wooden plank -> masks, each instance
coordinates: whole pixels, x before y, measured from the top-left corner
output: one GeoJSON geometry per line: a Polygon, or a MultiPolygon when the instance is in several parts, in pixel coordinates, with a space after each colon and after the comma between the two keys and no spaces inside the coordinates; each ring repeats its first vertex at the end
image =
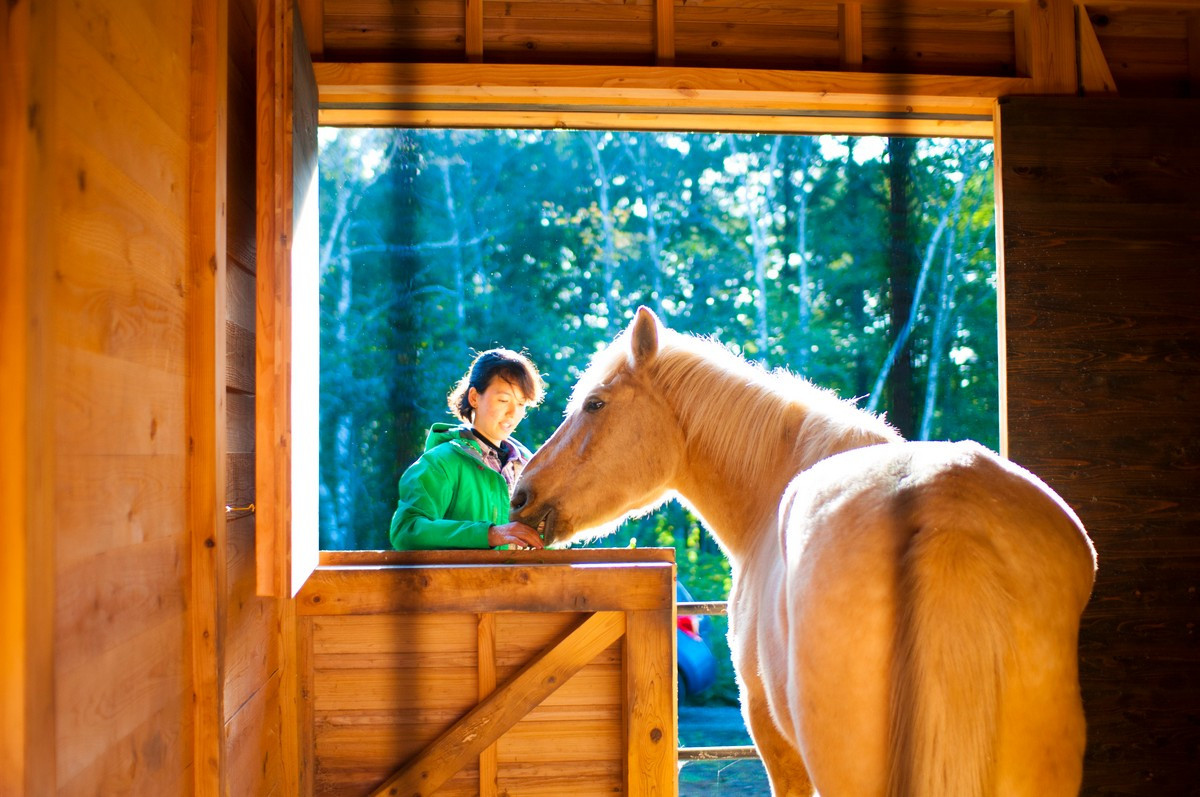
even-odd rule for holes
{"type": "Polygon", "coordinates": [[[484,104],[492,114],[506,106],[528,109],[545,108],[561,113],[570,110],[644,109],[650,112],[715,113],[719,108],[732,115],[744,110],[780,115],[801,109],[831,112],[971,114],[990,115],[994,98],[1031,91],[1031,83],[1024,79],[887,74],[846,73],[675,67],[622,67],[420,64],[316,64],[323,122],[333,108],[347,109],[363,103],[425,108],[408,112],[414,118],[433,109],[469,108],[472,103],[484,104]]]}
{"type": "Polygon", "coordinates": [[[257,375],[255,370],[256,354],[256,333],[254,327],[246,328],[232,321],[227,321],[225,331],[226,352],[224,380],[228,388],[246,394],[256,393],[257,375]]]}
{"type": "Polygon", "coordinates": [[[626,772],[626,793],[632,795],[674,794],[676,781],[677,719],[676,694],[674,605],[666,609],[628,612],[626,616],[627,630],[625,650],[626,772]]]}
{"type": "Polygon", "coordinates": [[[325,0],[297,0],[297,7],[307,48],[311,57],[318,59],[322,57],[324,52],[325,0]]]}
{"type": "Polygon", "coordinates": [[[1062,94],[1075,95],[1077,86],[1075,18],[1072,0],[1031,0],[1029,8],[1029,47],[1031,56],[1030,75],[1034,82],[1034,92],[1038,94],[1062,94]]]}
{"type": "Polygon", "coordinates": [[[855,70],[861,69],[863,60],[863,21],[861,4],[856,2],[839,3],[838,14],[839,55],[841,64],[844,69],[855,70]]]}
{"type": "MultiPolygon", "coordinates": [[[[115,90],[137,97],[136,103],[149,109],[151,114],[138,114],[139,124],[148,126],[162,121],[184,141],[188,136],[191,110],[187,94],[179,89],[189,82],[189,62],[185,52],[175,50],[180,42],[187,42],[192,19],[187,9],[168,7],[156,10],[155,4],[127,3],[114,7],[104,0],[81,0],[72,5],[71,13],[63,15],[64,31],[76,47],[91,52],[79,56],[91,59],[94,66],[120,76],[120,86],[115,90]]],[[[91,93],[89,104],[94,104],[105,95],[97,81],[107,80],[102,72],[96,72],[79,82],[77,87],[91,93]]],[[[131,136],[138,135],[128,117],[113,117],[115,127],[124,127],[131,136]]],[[[76,53],[59,51],[65,63],[74,59],[76,53]]],[[[152,158],[154,153],[143,151],[143,157],[152,158]]]]}
{"type": "Polygon", "coordinates": [[[1200,701],[1200,689],[1178,673],[1199,663],[1186,615],[1194,615],[1194,587],[1200,566],[1194,533],[1200,514],[1194,497],[1196,457],[1188,445],[1194,425],[1191,397],[1200,387],[1199,288],[1196,278],[1195,240],[1200,211],[1194,176],[1200,169],[1194,134],[1200,123],[1200,106],[1190,101],[1013,98],[1000,104],[998,181],[1004,190],[1005,322],[1010,456],[1037,472],[1077,509],[1096,545],[1100,571],[1080,632],[1081,693],[1088,711],[1089,739],[1082,793],[1122,792],[1131,795],[1184,793],[1194,785],[1196,729],[1191,720],[1200,701]]]}
{"type": "MultiPolygon", "coordinates": [[[[484,700],[496,689],[497,683],[496,654],[496,613],[486,612],[480,614],[478,619],[477,660],[478,697],[480,701],[484,700]]],[[[497,778],[498,772],[498,748],[496,743],[492,743],[479,754],[479,797],[496,797],[498,792],[497,778]]]]}
{"type": "Polygon", "coordinates": [[[350,566],[472,564],[482,565],[541,564],[605,564],[663,562],[675,562],[675,548],[596,548],[556,549],[552,548],[539,551],[461,550],[424,551],[364,550],[347,551],[322,550],[319,565],[327,567],[350,566]]]}
{"type": "Polygon", "coordinates": [[[1085,6],[1080,5],[1076,8],[1079,42],[1079,74],[1080,88],[1085,95],[1113,95],[1119,93],[1104,53],[1097,38],[1095,30],[1085,6]]]}
{"type": "Polygon", "coordinates": [[[502,735],[523,716],[625,632],[625,616],[617,612],[597,612],[553,647],[534,660],[517,675],[494,692],[402,769],[372,793],[376,795],[394,794],[417,795],[432,794],[454,773],[502,735]]]}
{"type": "Polygon", "coordinates": [[[64,27],[62,33],[64,56],[56,66],[62,73],[63,121],[73,130],[86,131],[87,135],[78,137],[74,143],[83,144],[99,153],[148,194],[181,224],[186,217],[188,197],[180,179],[188,168],[187,104],[178,88],[169,91],[182,114],[182,119],[176,119],[180,111],[171,112],[171,121],[163,119],[147,98],[132,88],[126,77],[74,27],[64,27]]]}
{"type": "Polygon", "coordinates": [[[243,793],[249,795],[265,795],[281,788],[281,748],[278,718],[280,707],[280,674],[276,672],[245,700],[232,710],[224,729],[227,782],[227,793],[243,793]]]}
{"type": "Polygon", "coordinates": [[[135,795],[139,797],[153,797],[157,795],[190,793],[193,787],[190,759],[184,759],[189,744],[180,736],[190,730],[182,721],[177,706],[168,705],[149,716],[128,734],[110,737],[108,749],[84,767],[59,782],[59,794],[135,795]]]}
{"type": "Polygon", "coordinates": [[[276,460],[280,449],[285,451],[288,444],[281,416],[286,414],[286,393],[281,393],[283,361],[280,325],[286,323],[283,300],[288,276],[279,264],[278,237],[290,234],[290,229],[283,227],[285,215],[276,204],[277,195],[283,203],[283,189],[276,183],[290,177],[290,171],[275,167],[289,161],[277,152],[282,137],[280,107],[283,85],[280,46],[277,40],[276,2],[269,0],[257,3],[257,26],[256,203],[256,312],[255,345],[256,441],[255,491],[257,511],[256,557],[258,594],[265,596],[282,595],[281,570],[277,562],[286,552],[280,550],[279,530],[288,503],[287,484],[279,477],[276,460]]]}
{"type": "Polygon", "coordinates": [[[193,693],[192,744],[194,794],[217,797],[226,791],[225,694],[226,531],[225,522],[225,407],[226,389],[224,377],[226,309],[226,163],[228,104],[228,0],[192,6],[190,67],[191,87],[188,272],[188,352],[189,524],[191,574],[189,602],[191,629],[191,680],[193,693]]]}
{"type": "Polygon", "coordinates": [[[57,435],[60,440],[69,441],[71,455],[185,455],[187,446],[185,421],[186,381],[183,375],[162,373],[123,360],[78,350],[63,350],[54,386],[57,435]],[[105,398],[102,405],[96,402],[97,395],[105,398]]]}
{"type": "Polygon", "coordinates": [[[1200,96],[1200,11],[1192,11],[1187,18],[1187,38],[1188,70],[1191,97],[1200,96]]]}
{"type": "Polygon", "coordinates": [[[576,611],[660,608],[671,601],[671,591],[663,589],[664,579],[671,579],[673,566],[664,562],[619,567],[599,565],[588,566],[550,565],[525,567],[481,568],[476,566],[398,567],[363,569],[318,569],[297,595],[297,611],[303,615],[335,615],[389,612],[576,611]]]}
{"type": "Polygon", "coordinates": [[[872,118],[868,116],[803,114],[789,116],[722,113],[715,109],[709,114],[642,112],[569,112],[533,109],[517,111],[476,110],[449,111],[359,109],[321,111],[321,124],[331,126],[489,128],[500,127],[562,129],[699,131],[855,135],[900,135],[926,137],[992,138],[994,123],[987,117],[961,119],[890,117],[872,118]]]}
{"type": "Polygon", "coordinates": [[[53,491],[52,471],[52,416],[39,398],[48,394],[49,347],[39,329],[46,321],[48,269],[42,268],[56,220],[55,205],[49,202],[52,154],[36,144],[57,117],[55,94],[45,89],[54,55],[53,10],[42,10],[32,22],[30,2],[17,2],[0,15],[0,114],[0,169],[8,189],[0,193],[0,259],[4,264],[4,279],[0,281],[0,380],[6,388],[4,411],[0,415],[0,512],[4,555],[0,557],[0,689],[0,794],[11,795],[55,792],[55,746],[44,741],[55,738],[53,605],[55,592],[53,491]],[[31,117],[28,109],[35,107],[40,111],[31,117]]]}
{"type": "Polygon", "coordinates": [[[153,455],[110,455],[100,460],[90,455],[76,455],[68,452],[58,457],[56,467],[62,482],[56,493],[59,553],[57,566],[66,572],[111,549],[124,549],[141,543],[182,535],[187,523],[187,512],[184,497],[187,487],[187,467],[185,454],[153,455]]]}
{"type": "Polygon", "coordinates": [[[466,0],[465,13],[465,54],[467,62],[472,63],[482,62],[484,49],[484,0],[466,0]]]}
{"type": "Polygon", "coordinates": [[[294,755],[298,768],[297,772],[298,794],[314,794],[315,782],[316,752],[315,727],[316,703],[314,666],[315,622],[311,617],[294,620],[296,652],[295,672],[296,726],[295,742],[297,747],[294,755]]]}
{"type": "Polygon", "coordinates": [[[88,663],[125,644],[151,626],[157,626],[183,616],[187,607],[185,592],[187,575],[184,565],[184,545],[181,541],[181,529],[176,528],[174,535],[161,537],[136,545],[111,549],[60,571],[61,582],[56,608],[56,624],[60,636],[56,654],[59,665],[66,669],[86,669],[88,663]]]}
{"type": "Polygon", "coordinates": [[[673,64],[676,56],[675,35],[675,13],[674,0],[655,0],[655,24],[654,28],[655,48],[655,64],[662,66],[669,66],[673,64]]]}
{"type": "MultiPolygon", "coordinates": [[[[227,588],[225,627],[225,665],[224,700],[227,721],[273,678],[277,678],[281,664],[279,647],[274,641],[279,624],[278,607],[273,600],[255,595],[254,546],[254,516],[243,513],[231,514],[227,526],[227,588]]],[[[228,781],[236,784],[236,777],[231,771],[228,781]]],[[[278,725],[277,714],[271,724],[278,725]]]]}
{"type": "MultiPolygon", "coordinates": [[[[94,763],[120,753],[119,741],[135,734],[147,719],[158,716],[162,731],[157,736],[151,735],[153,754],[141,758],[143,766],[140,776],[148,794],[165,783],[174,783],[182,768],[178,763],[190,743],[181,739],[169,742],[167,736],[180,727],[190,737],[190,710],[182,698],[180,686],[189,680],[185,670],[188,623],[182,614],[150,627],[98,655],[69,669],[58,670],[56,683],[59,765],[58,782],[66,785],[94,763]]],[[[95,784],[75,783],[82,790],[95,788],[95,784]]]]}

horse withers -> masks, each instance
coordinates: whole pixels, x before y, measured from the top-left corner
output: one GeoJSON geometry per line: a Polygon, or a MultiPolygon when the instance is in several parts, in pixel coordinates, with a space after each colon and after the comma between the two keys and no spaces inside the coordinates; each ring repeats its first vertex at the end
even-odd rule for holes
{"type": "Polygon", "coordinates": [[[1086,732],[1076,670],[1079,619],[1093,586],[1095,550],[1074,512],[1038,478],[974,443],[906,442],[882,420],[791,374],[765,372],[712,342],[667,330],[643,307],[627,330],[595,358],[577,385],[562,424],[531,460],[514,492],[511,517],[542,528],[548,544],[596,536],[674,496],[694,509],[731,561],[730,641],[744,714],[776,795],[927,797],[1055,797],[1078,794],[1086,732]]]}

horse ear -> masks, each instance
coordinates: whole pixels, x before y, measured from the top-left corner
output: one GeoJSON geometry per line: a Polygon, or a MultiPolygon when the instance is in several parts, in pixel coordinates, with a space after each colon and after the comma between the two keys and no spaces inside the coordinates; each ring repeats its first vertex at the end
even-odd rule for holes
{"type": "Polygon", "coordinates": [[[659,320],[652,310],[643,305],[639,307],[634,320],[631,325],[631,346],[634,364],[639,366],[649,363],[657,354],[659,343],[659,320]]]}

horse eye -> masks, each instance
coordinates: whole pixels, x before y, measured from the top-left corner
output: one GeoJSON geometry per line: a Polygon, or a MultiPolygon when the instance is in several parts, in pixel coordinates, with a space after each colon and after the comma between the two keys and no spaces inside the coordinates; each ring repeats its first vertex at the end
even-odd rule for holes
{"type": "Polygon", "coordinates": [[[598,411],[605,406],[605,401],[598,399],[588,399],[584,405],[584,411],[588,413],[593,413],[598,411]]]}

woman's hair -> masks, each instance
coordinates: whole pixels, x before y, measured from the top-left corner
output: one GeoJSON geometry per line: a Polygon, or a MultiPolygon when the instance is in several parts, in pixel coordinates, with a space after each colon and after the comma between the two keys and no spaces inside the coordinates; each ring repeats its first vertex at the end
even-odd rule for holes
{"type": "Polygon", "coordinates": [[[451,412],[461,420],[469,422],[473,419],[474,410],[469,401],[469,390],[472,386],[480,393],[485,391],[495,377],[499,377],[519,388],[529,406],[537,405],[543,398],[545,387],[544,382],[536,367],[526,355],[508,349],[498,348],[485,351],[477,355],[471,366],[448,396],[448,405],[451,412]]]}

